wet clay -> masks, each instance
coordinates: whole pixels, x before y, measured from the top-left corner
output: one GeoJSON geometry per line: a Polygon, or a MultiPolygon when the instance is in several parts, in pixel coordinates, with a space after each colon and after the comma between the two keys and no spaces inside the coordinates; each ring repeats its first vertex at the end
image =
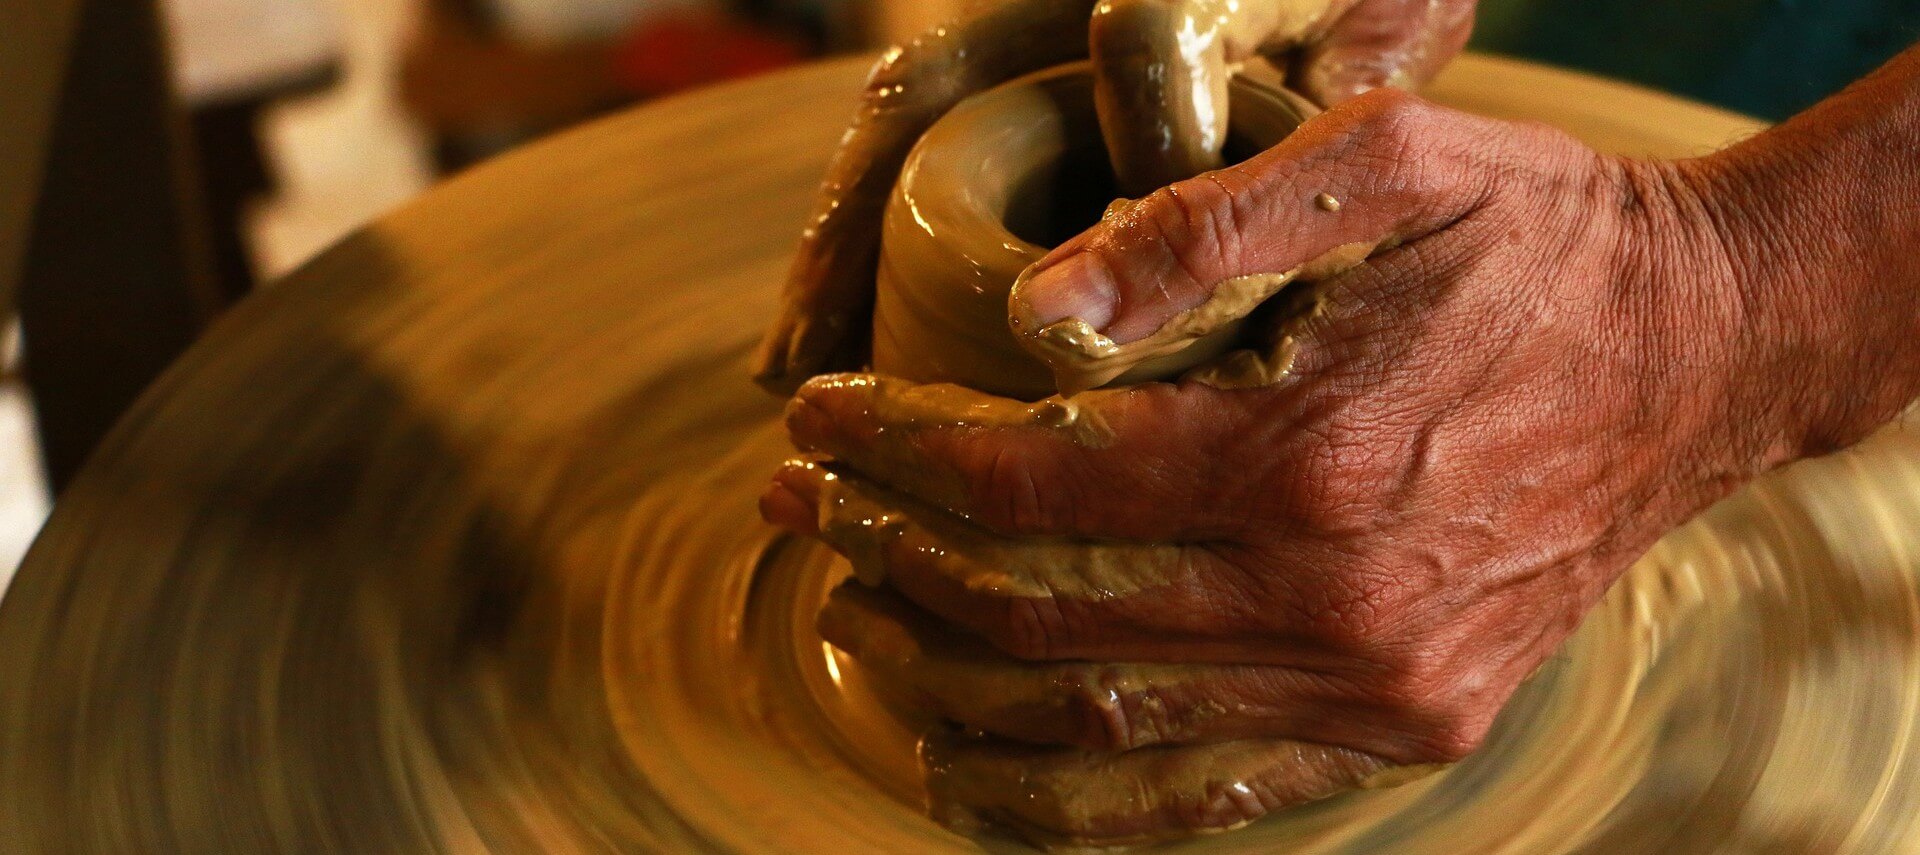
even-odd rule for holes
{"type": "Polygon", "coordinates": [[[1359,786],[1384,765],[1377,759],[1341,748],[1283,740],[1227,741],[1189,748],[1144,748],[1116,755],[1087,751],[1059,751],[1005,741],[982,742],[962,734],[936,733],[922,747],[937,815],[951,827],[974,832],[987,822],[1045,846],[1086,847],[1090,839],[1103,849],[1164,840],[1170,827],[1193,829],[1187,836],[1234,831],[1266,816],[1261,797],[1288,803],[1310,802],[1359,786]],[[1060,835],[1062,828],[1084,829],[1076,835],[1060,835]]]}
{"type": "MultiPolygon", "coordinates": [[[[1286,370],[1292,338],[1241,354],[1241,321],[1293,281],[1325,279],[1365,259],[1373,244],[1340,247],[1296,270],[1245,276],[1217,284],[1207,302],[1179,314],[1145,339],[1118,344],[1075,317],[1040,326],[1020,295],[1021,285],[1048,248],[1094,223],[1074,213],[1104,207],[1103,220],[1125,219],[1137,202],[1111,199],[1114,178],[1100,169],[1098,134],[1112,118],[1089,99],[1093,81],[1084,64],[1048,71],[967,100],[935,124],[908,158],[886,215],[871,348],[875,370],[930,382],[953,383],[1025,400],[1181,375],[1186,370],[1220,361],[1200,374],[1209,383],[1244,385],[1273,381],[1286,370]]],[[[1245,156],[1277,143],[1314,112],[1298,96],[1241,78],[1231,86],[1233,126],[1228,153],[1245,156]]],[[[1323,192],[1315,204],[1336,211],[1340,203],[1323,192]]]]}
{"type": "Polygon", "coordinates": [[[1197,362],[1189,375],[1217,386],[1254,386],[1276,382],[1288,369],[1305,314],[1317,310],[1317,294],[1310,294],[1283,319],[1284,331],[1276,343],[1261,350],[1239,348],[1219,359],[1199,363],[1199,354],[1218,355],[1207,350],[1194,351],[1198,344],[1238,330],[1242,321],[1292,283],[1326,280],[1364,261],[1377,246],[1376,242],[1344,245],[1299,268],[1279,273],[1242,275],[1216,283],[1204,303],[1179,313],[1145,338],[1118,344],[1080,318],[1067,318],[1040,326],[1020,292],[1030,273],[1024,273],[1010,291],[1008,323],[1023,347],[1049,366],[1058,392],[1065,396],[1114,383],[1136,373],[1144,373],[1184,353],[1197,362]]]}
{"type": "MultiPolygon", "coordinates": [[[[1050,71],[970,99],[936,123],[909,157],[886,216],[873,335],[873,364],[877,370],[930,382],[949,382],[1027,401],[1101,385],[1172,376],[1232,349],[1244,313],[1293,277],[1273,277],[1260,288],[1227,288],[1216,307],[1196,311],[1164,336],[1098,357],[1104,338],[1094,334],[1056,351],[1074,354],[1051,366],[1053,350],[1029,351],[1009,328],[1009,295],[1022,272],[1045,255],[1048,247],[1092,225],[1103,207],[1109,216],[1123,215],[1127,204],[1114,205],[1112,174],[1085,168],[1102,163],[1099,125],[1091,97],[1092,79],[1083,64],[1050,71]],[[1081,382],[1082,372],[1100,382],[1081,382]]],[[[1233,124],[1228,152],[1245,157],[1280,141],[1311,113],[1311,107],[1285,93],[1243,79],[1232,86],[1233,124]]],[[[1062,341],[1068,333],[1055,329],[1053,339],[1062,341]]]]}
{"type": "MultiPolygon", "coordinates": [[[[1096,0],[1016,0],[988,5],[977,13],[885,53],[869,75],[864,98],[820,182],[799,250],[786,277],[793,295],[759,347],[754,377],[772,390],[788,393],[813,374],[855,368],[865,361],[880,236],[872,226],[881,218],[907,155],[933,123],[966,97],[1017,77],[1088,57],[1088,26],[1096,0]]],[[[819,109],[836,111],[844,108],[818,104],[819,109]]]]}
{"type": "Polygon", "coordinates": [[[1144,703],[1152,690],[1178,692],[1200,669],[1179,665],[1143,665],[1121,671],[1095,662],[1013,662],[978,638],[934,618],[890,590],[862,584],[837,587],[821,613],[820,628],[824,639],[855,658],[878,687],[895,687],[910,703],[947,721],[964,721],[1030,742],[1120,750],[1194,738],[1203,723],[1220,730],[1224,720],[1248,716],[1219,703],[1165,704],[1144,703]],[[1150,714],[1122,720],[1124,713],[1150,705],[1150,714]]]}
{"type": "Polygon", "coordinates": [[[968,97],[1033,72],[1091,56],[1097,67],[1101,121],[1124,195],[1139,195],[1219,164],[1230,139],[1231,75],[1239,67],[1267,69],[1255,56],[1317,35],[1351,0],[1006,0],[982,5],[963,20],[936,29],[884,55],[868,83],[864,100],[816,195],[814,211],[788,278],[789,299],[761,346],[755,376],[765,387],[789,393],[810,375],[857,368],[864,363],[872,308],[871,284],[878,265],[875,224],[910,150],[939,118],[968,97]]]}
{"type": "MultiPolygon", "coordinates": [[[[869,669],[823,643],[814,621],[851,569],[824,547],[777,536],[753,508],[768,474],[791,454],[776,401],[745,382],[756,338],[778,310],[773,289],[867,63],[851,61],[670,100],[493,160],[403,208],[224,318],[133,411],[64,496],[0,607],[0,836],[9,852],[134,851],[1027,853],[1016,839],[956,835],[927,817],[916,722],[903,722],[877,694],[869,669]]],[[[1798,464],[1755,483],[1671,535],[1631,570],[1505,710],[1482,751],[1449,771],[1393,789],[1350,791],[1226,834],[1166,845],[1155,852],[1442,855],[1471,853],[1914,852],[1920,841],[1920,436],[1892,428],[1845,455],[1798,464]]],[[[1503,60],[1465,57],[1434,90],[1442,103],[1563,126],[1609,152],[1683,157],[1752,132],[1754,123],[1645,92],[1503,60]]]]}
{"type": "Polygon", "coordinates": [[[826,471],[820,462],[802,461],[788,464],[820,469],[820,538],[849,560],[856,577],[870,587],[885,582],[885,556],[889,550],[917,551],[931,556],[933,570],[969,591],[1009,597],[1103,600],[1136,594],[1177,581],[1187,566],[1183,548],[1174,545],[1110,542],[1087,543],[1058,538],[1032,537],[1011,541],[992,535],[963,518],[850,474],[826,471]]]}

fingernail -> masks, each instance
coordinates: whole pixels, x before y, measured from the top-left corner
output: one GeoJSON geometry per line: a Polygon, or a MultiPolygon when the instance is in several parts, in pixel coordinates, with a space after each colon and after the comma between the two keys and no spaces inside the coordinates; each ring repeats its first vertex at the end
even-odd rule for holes
{"type": "Polygon", "coordinates": [[[804,384],[789,401],[783,418],[790,438],[801,451],[825,451],[837,439],[850,439],[849,428],[865,423],[872,418],[872,402],[879,393],[883,378],[869,374],[847,373],[816,377],[804,384]]]}
{"type": "Polygon", "coordinates": [[[815,532],[814,514],[801,498],[785,485],[777,483],[771,484],[759,500],[759,508],[762,518],[772,524],[797,534],[810,535],[815,532]]]}
{"type": "Polygon", "coordinates": [[[1104,329],[1115,318],[1119,297],[1117,285],[1110,269],[1096,253],[1082,252],[1056,264],[1042,268],[1017,284],[1010,298],[1010,317],[1015,327],[1022,332],[1032,332],[1066,318],[1077,318],[1085,321],[1096,330],[1104,329]]]}
{"type": "Polygon", "coordinates": [[[821,444],[832,428],[831,414],[802,387],[801,392],[788,401],[782,418],[790,440],[796,449],[802,452],[819,451],[821,444]]]}
{"type": "Polygon", "coordinates": [[[818,515],[814,500],[817,496],[810,498],[806,493],[806,473],[789,464],[777,473],[772,482],[760,498],[759,509],[764,520],[777,526],[802,535],[814,535],[818,527],[818,515]]]}

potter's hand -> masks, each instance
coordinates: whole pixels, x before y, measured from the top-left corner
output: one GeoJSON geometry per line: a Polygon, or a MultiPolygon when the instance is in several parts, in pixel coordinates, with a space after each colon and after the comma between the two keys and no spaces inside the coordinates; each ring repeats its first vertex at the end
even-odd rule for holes
{"type": "Polygon", "coordinates": [[[1473,0],[1109,0],[1011,0],[889,52],[873,71],[855,122],[831,165],[784,291],[782,312],[760,347],[756,379],[769,388],[787,394],[812,375],[861,367],[867,349],[882,210],[913,143],[945,112],[969,95],[1036,70],[1095,55],[1104,122],[1121,176],[1140,193],[1217,165],[1226,118],[1224,83],[1230,65],[1257,55],[1272,55],[1291,67],[1295,87],[1326,104],[1376,86],[1422,83],[1458,52],[1470,28],[1473,0]]]}
{"type": "MultiPolygon", "coordinates": [[[[1901,277],[1830,275],[1799,261],[1833,243],[1833,228],[1775,243],[1778,210],[1735,192],[1730,164],[1759,160],[1750,144],[1734,156],[1659,165],[1605,157],[1548,128],[1476,118],[1383,90],[1339,105],[1256,159],[1150,197],[1130,216],[1106,222],[1060,249],[1015,293],[1032,326],[1077,316],[1122,344],[1140,339],[1238,277],[1289,270],[1340,245],[1388,238],[1393,247],[1322,285],[1323,310],[1295,339],[1291,372],[1274,384],[1230,389],[1190,382],[1094,392],[1032,404],[860,375],[823,378],[802,388],[787,416],[795,444],[832,462],[789,466],[762,505],[772,520],[821,537],[922,610],[984,644],[951,644],[905,617],[834,607],[822,627],[879,672],[911,685],[948,718],[1023,742],[1119,749],[1239,740],[1294,740],[1259,767],[1264,785],[1234,797],[1203,776],[1164,787],[1211,786],[1184,821],[1218,826],[1394,767],[1453,761],[1474,750],[1514,688],[1567,636],[1618,575],[1666,531],[1766,467],[1857,440],[1920,388],[1914,367],[1881,354],[1913,352],[1913,260],[1864,240],[1855,252],[1907,265],[1901,277]]],[[[1090,798],[1071,775],[1022,779],[1022,765],[981,747],[949,766],[1054,801],[1090,798]]],[[[1032,816],[1001,806],[1027,821],[1098,837],[1100,806],[1032,816]]],[[[1880,209],[1815,187],[1816,197],[1861,213],[1880,209]]],[[[1142,773],[1105,766],[1096,775],[1135,782],[1142,773]]],[[[1795,169],[1816,165],[1797,154],[1774,159],[1795,169]]]]}

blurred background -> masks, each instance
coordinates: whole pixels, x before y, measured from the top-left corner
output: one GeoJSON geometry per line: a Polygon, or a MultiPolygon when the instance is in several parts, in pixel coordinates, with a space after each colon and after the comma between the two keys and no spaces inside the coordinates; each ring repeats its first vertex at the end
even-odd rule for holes
{"type": "Polygon", "coordinates": [[[825,55],[868,50],[918,32],[944,18],[958,0],[161,0],[173,39],[176,84],[193,117],[210,202],[230,215],[245,245],[233,247],[229,277],[268,280],[296,266],[340,236],[448,174],[546,134],[608,112],[690,88],[753,75],[825,55]]]}
{"type": "Polygon", "coordinates": [[[344,235],[451,174],[556,130],[645,101],[830,55],[866,51],[910,37],[953,15],[959,0],[0,0],[0,33],[35,33],[44,39],[0,39],[0,162],[0,294],[18,305],[0,347],[0,590],[42,523],[53,495],[137,393],[227,305],[305,262],[344,235]]]}
{"type": "MultiPolygon", "coordinates": [[[[223,309],[445,176],[571,124],[690,88],[754,75],[829,55],[871,51],[909,38],[960,12],[963,0],[0,0],[0,197],[0,306],[10,307],[0,353],[0,587],[37,529],[54,494],[138,393],[223,309]]],[[[1870,69],[1920,36],[1920,3],[1903,0],[1718,0],[1704,5],[1622,0],[1483,0],[1474,46],[1628,79],[1771,119],[1784,118],[1870,69]]]]}

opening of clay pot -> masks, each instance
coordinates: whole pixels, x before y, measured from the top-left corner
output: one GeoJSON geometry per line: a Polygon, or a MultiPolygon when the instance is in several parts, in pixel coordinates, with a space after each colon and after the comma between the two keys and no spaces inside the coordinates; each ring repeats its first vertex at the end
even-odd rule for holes
{"type": "MultiPolygon", "coordinates": [[[[1093,225],[1118,194],[1095,112],[1090,70],[1080,63],[1024,78],[966,100],[928,130],[909,158],[886,215],[875,317],[874,359],[876,370],[925,382],[952,382],[1011,397],[1038,399],[1054,392],[1048,369],[1019,346],[1006,324],[1006,297],[1019,273],[1053,247],[1093,225]]],[[[1252,155],[1285,138],[1311,111],[1299,99],[1245,79],[1235,79],[1230,89],[1229,163],[1252,155]]],[[[1126,383],[1169,376],[1218,355],[1231,345],[1236,330],[1224,330],[1169,358],[1144,364],[1115,382],[1126,383]]]]}
{"type": "Polygon", "coordinates": [[[1065,140],[1069,147],[1057,157],[1045,162],[1035,162],[1031,171],[1015,180],[1011,186],[1001,222],[1015,238],[1049,249],[1063,243],[1097,222],[1108,205],[1120,196],[1118,182],[1101,142],[1097,136],[1091,140],[1076,138],[1065,140]]]}

